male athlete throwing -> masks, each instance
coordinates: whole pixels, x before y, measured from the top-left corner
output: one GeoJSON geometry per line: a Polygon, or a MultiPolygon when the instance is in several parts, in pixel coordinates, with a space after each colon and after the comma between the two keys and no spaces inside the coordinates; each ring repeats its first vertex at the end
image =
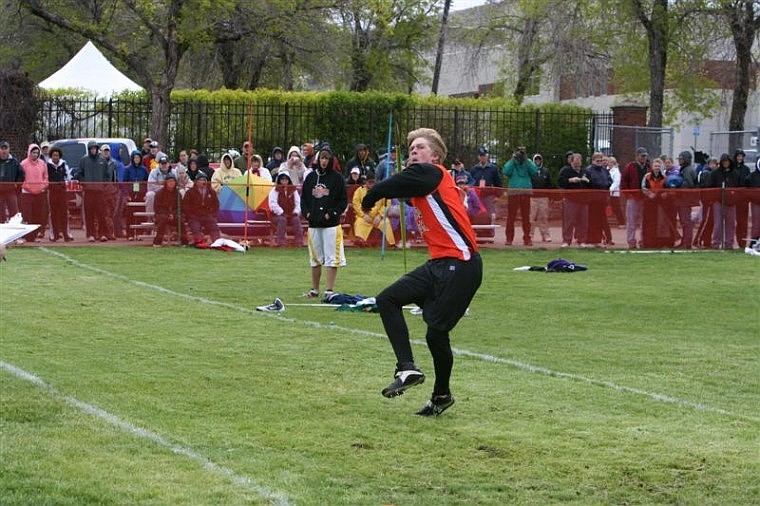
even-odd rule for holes
{"type": "Polygon", "coordinates": [[[403,394],[408,388],[423,383],[425,376],[415,364],[406,323],[402,311],[404,304],[415,303],[423,309],[423,318],[427,325],[426,341],[432,356],[435,370],[435,383],[431,398],[416,414],[423,416],[438,416],[455,402],[448,385],[454,360],[448,334],[463,315],[482,281],[482,262],[478,252],[475,236],[456,183],[443,165],[448,151],[437,130],[421,128],[408,133],[409,159],[407,167],[400,173],[373,186],[362,201],[362,208],[370,210],[378,200],[385,198],[408,198],[414,207],[420,230],[428,246],[430,258],[425,264],[406,274],[379,294],[376,298],[377,306],[397,360],[394,381],[381,392],[389,398],[403,394]]]}

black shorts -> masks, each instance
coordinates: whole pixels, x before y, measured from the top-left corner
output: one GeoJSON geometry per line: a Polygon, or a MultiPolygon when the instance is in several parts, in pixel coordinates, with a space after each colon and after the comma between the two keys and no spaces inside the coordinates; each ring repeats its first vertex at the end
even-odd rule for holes
{"type": "Polygon", "coordinates": [[[447,332],[451,330],[463,316],[482,281],[482,260],[478,254],[474,254],[468,262],[453,258],[432,259],[405,275],[381,292],[379,296],[387,296],[400,305],[415,303],[423,309],[423,319],[430,327],[447,332]]]}

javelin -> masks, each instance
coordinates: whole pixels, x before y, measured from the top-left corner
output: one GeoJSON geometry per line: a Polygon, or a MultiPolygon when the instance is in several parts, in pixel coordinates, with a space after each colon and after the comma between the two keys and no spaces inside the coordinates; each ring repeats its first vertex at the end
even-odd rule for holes
{"type": "Polygon", "coordinates": [[[250,184],[249,178],[250,176],[249,168],[251,167],[252,147],[252,102],[249,102],[248,107],[249,116],[248,119],[248,151],[246,155],[247,159],[246,167],[245,171],[246,177],[245,202],[244,203],[244,242],[246,247],[245,250],[247,252],[249,248],[248,239],[248,215],[250,184]]]}
{"type": "MultiPolygon", "coordinates": [[[[386,200],[383,215],[382,235],[381,252],[381,260],[384,259],[386,246],[386,237],[387,219],[389,205],[389,201],[386,200]]],[[[386,156],[385,164],[386,170],[389,166],[392,135],[393,115],[392,110],[389,113],[389,125],[388,132],[386,156]]],[[[385,177],[389,177],[386,171],[385,177]]]]}

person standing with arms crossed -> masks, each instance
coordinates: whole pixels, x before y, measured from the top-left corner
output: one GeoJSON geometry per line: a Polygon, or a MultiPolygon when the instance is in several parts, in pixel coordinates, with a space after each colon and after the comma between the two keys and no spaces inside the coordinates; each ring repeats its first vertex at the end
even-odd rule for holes
{"type": "Polygon", "coordinates": [[[406,323],[402,311],[404,304],[415,303],[423,309],[423,319],[427,325],[426,342],[433,358],[435,373],[435,383],[431,398],[416,414],[422,416],[438,416],[455,402],[449,385],[453,362],[449,334],[464,314],[482,281],[482,264],[473,230],[454,180],[442,164],[447,156],[447,149],[438,132],[428,128],[420,128],[408,133],[409,153],[408,166],[401,172],[373,186],[361,202],[365,210],[371,209],[378,200],[385,198],[406,198],[411,200],[424,239],[428,246],[430,259],[383,290],[376,298],[377,307],[397,359],[394,381],[381,392],[383,396],[390,398],[403,394],[407,388],[424,383],[425,375],[415,364],[406,323]]]}

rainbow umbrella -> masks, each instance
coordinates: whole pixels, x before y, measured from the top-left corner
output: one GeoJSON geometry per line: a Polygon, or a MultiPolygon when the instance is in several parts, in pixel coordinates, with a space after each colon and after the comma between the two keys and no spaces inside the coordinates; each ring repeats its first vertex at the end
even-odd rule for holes
{"type": "MultiPolygon", "coordinates": [[[[244,235],[246,219],[250,220],[254,219],[261,220],[268,212],[268,195],[274,183],[270,180],[254,175],[249,174],[229,180],[222,188],[219,197],[219,208],[218,221],[226,223],[240,223],[240,229],[229,230],[236,235],[244,235]]],[[[254,235],[258,235],[258,231],[254,230],[254,235]]]]}

